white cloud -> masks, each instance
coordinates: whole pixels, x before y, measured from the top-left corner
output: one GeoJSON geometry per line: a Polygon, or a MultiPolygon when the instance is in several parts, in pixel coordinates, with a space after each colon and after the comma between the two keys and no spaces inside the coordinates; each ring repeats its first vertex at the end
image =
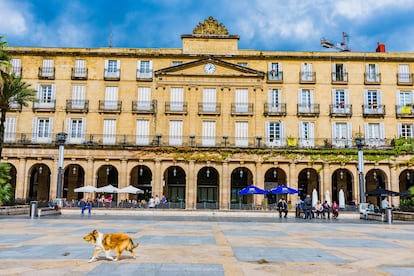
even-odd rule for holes
{"type": "Polygon", "coordinates": [[[26,12],[22,6],[17,2],[4,0],[0,0],[0,33],[5,34],[9,34],[19,36],[25,35],[28,29],[24,14],[26,12]]]}

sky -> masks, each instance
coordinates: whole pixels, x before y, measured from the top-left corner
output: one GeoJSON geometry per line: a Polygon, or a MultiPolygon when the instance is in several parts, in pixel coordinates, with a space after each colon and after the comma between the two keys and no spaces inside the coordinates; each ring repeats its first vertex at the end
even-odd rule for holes
{"type": "Polygon", "coordinates": [[[191,34],[197,24],[212,16],[225,26],[231,35],[240,35],[239,49],[250,49],[268,51],[338,51],[324,48],[320,44],[321,38],[325,38],[335,44],[341,43],[343,31],[349,36],[349,48],[355,52],[374,52],[378,42],[385,43],[387,52],[414,52],[414,0],[119,0],[115,1],[101,0],[0,0],[0,36],[3,36],[10,46],[55,47],[93,48],[109,47],[111,41],[114,48],[182,48],[181,34],[191,34]]]}

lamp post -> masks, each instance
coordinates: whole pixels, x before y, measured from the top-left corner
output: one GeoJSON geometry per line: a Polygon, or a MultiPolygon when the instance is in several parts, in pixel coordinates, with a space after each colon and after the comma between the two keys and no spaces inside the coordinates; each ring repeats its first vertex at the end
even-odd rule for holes
{"type": "Polygon", "coordinates": [[[362,203],[366,202],[365,201],[364,190],[364,159],[363,152],[364,142],[364,138],[362,137],[357,137],[355,140],[356,145],[358,149],[358,166],[359,184],[359,188],[360,198],[359,202],[362,203]]]}
{"type": "Polygon", "coordinates": [[[62,173],[64,154],[64,145],[66,141],[67,135],[67,133],[61,132],[56,135],[56,142],[59,147],[58,166],[57,187],[57,193],[56,198],[58,204],[61,208],[63,204],[62,199],[63,196],[62,191],[62,173]]]}

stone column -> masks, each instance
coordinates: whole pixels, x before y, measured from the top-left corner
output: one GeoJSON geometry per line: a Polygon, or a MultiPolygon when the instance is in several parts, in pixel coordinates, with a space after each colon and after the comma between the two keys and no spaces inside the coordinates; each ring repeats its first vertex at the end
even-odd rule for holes
{"type": "Polygon", "coordinates": [[[15,199],[26,199],[28,196],[29,184],[30,186],[29,175],[27,171],[26,173],[26,168],[27,162],[26,158],[20,157],[19,160],[19,165],[17,171],[16,180],[16,184],[15,199]]]}
{"type": "MultiPolygon", "coordinates": [[[[54,199],[56,198],[57,190],[57,178],[59,165],[58,158],[54,156],[53,162],[53,166],[51,169],[50,179],[50,183],[49,198],[54,199]]],[[[64,175],[64,166],[62,169],[62,175],[64,175]]],[[[63,186],[63,182],[62,180],[62,184],[63,186]]],[[[63,187],[62,188],[63,190],[63,187]]]]}
{"type": "Polygon", "coordinates": [[[289,171],[287,181],[287,186],[292,187],[290,188],[298,189],[297,174],[296,168],[296,164],[295,162],[291,162],[290,164],[289,162],[289,171]]]}
{"type": "Polygon", "coordinates": [[[163,193],[163,175],[161,169],[161,164],[160,159],[157,158],[153,161],[155,161],[155,166],[154,173],[152,181],[152,193],[158,194],[161,197],[163,193]]]}
{"type": "MultiPolygon", "coordinates": [[[[118,188],[122,188],[126,187],[130,184],[128,180],[127,163],[127,159],[123,158],[122,160],[121,158],[121,165],[119,177],[120,182],[118,184],[118,188]]],[[[117,197],[118,201],[127,199],[128,198],[128,194],[118,194],[121,195],[117,197]]]]}
{"type": "Polygon", "coordinates": [[[219,198],[220,202],[220,209],[224,210],[228,210],[229,209],[230,199],[231,179],[229,177],[229,165],[228,161],[224,161],[222,164],[222,168],[220,176],[219,198]]]}
{"type": "Polygon", "coordinates": [[[188,174],[186,186],[186,209],[195,209],[196,207],[196,196],[197,186],[195,174],[195,160],[190,160],[188,163],[188,170],[187,172],[188,174]]]}
{"type": "MultiPolygon", "coordinates": [[[[390,175],[389,184],[389,190],[394,191],[399,191],[399,177],[398,177],[396,168],[395,168],[394,164],[390,163],[388,167],[389,173],[388,171],[388,175],[390,175]]],[[[391,197],[390,204],[390,205],[399,206],[399,197],[391,197]]]]}
{"type": "Polygon", "coordinates": [[[326,193],[326,191],[329,191],[330,197],[331,202],[332,200],[332,187],[330,179],[330,167],[328,163],[323,163],[323,168],[322,172],[323,174],[321,186],[321,202],[324,202],[326,193]]]}

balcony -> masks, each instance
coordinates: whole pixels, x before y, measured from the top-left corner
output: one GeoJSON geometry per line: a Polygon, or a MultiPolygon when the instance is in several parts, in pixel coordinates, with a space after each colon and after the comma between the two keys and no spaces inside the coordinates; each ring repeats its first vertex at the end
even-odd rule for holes
{"type": "Polygon", "coordinates": [[[56,100],[51,100],[50,102],[44,103],[33,103],[33,112],[55,112],[56,108],[56,100]]]}
{"type": "Polygon", "coordinates": [[[414,118],[414,110],[412,105],[397,105],[395,106],[396,110],[396,117],[399,118],[414,118]]]}
{"type": "Polygon", "coordinates": [[[15,102],[11,102],[9,105],[8,112],[21,112],[22,110],[22,105],[19,104],[15,102]]]}
{"type": "Polygon", "coordinates": [[[104,80],[115,81],[119,81],[120,79],[120,69],[116,69],[112,70],[104,69],[104,80]]]}
{"type": "Polygon", "coordinates": [[[364,105],[362,106],[363,110],[363,116],[366,117],[384,117],[385,115],[385,105],[377,104],[372,104],[368,105],[364,105]]]}
{"type": "Polygon", "coordinates": [[[54,80],[55,78],[55,67],[39,67],[38,76],[39,79],[46,80],[54,80]]]}
{"type": "Polygon", "coordinates": [[[165,114],[172,114],[183,115],[187,115],[188,110],[188,106],[187,102],[166,102],[165,105],[165,114]]]}
{"type": "Polygon", "coordinates": [[[137,69],[136,78],[137,81],[152,81],[153,79],[153,71],[151,70],[146,70],[140,71],[142,70],[137,69]]]}
{"type": "Polygon", "coordinates": [[[267,103],[265,103],[264,106],[264,116],[286,116],[286,104],[284,103],[280,103],[275,105],[267,103]]]}
{"type": "Polygon", "coordinates": [[[99,110],[98,108],[99,113],[108,113],[117,114],[121,113],[122,107],[122,101],[117,101],[103,100],[99,100],[99,110]]]}
{"type": "Polygon", "coordinates": [[[337,104],[330,104],[329,106],[330,116],[333,117],[351,117],[352,115],[352,105],[350,104],[344,104],[341,103],[337,104]]]}
{"type": "Polygon", "coordinates": [[[270,70],[272,71],[268,71],[267,78],[268,76],[267,82],[270,83],[282,83],[283,81],[283,72],[280,71],[278,72],[274,70],[270,70]]]}
{"type": "Polygon", "coordinates": [[[254,104],[252,103],[232,103],[231,106],[231,115],[234,116],[253,116],[254,114],[254,104]]]}
{"type": "Polygon", "coordinates": [[[155,100],[151,100],[153,101],[133,101],[132,104],[132,113],[135,114],[155,114],[157,111],[157,101],[155,100]]]}
{"type": "Polygon", "coordinates": [[[340,73],[332,72],[332,84],[348,84],[348,73],[344,72],[345,73],[340,73]]]}
{"type": "Polygon", "coordinates": [[[198,103],[198,115],[220,115],[221,113],[221,103],[210,103],[204,102],[202,103],[198,103]]]}
{"type": "Polygon", "coordinates": [[[320,113],[320,105],[318,104],[297,104],[297,116],[308,117],[318,117],[320,113]]]}
{"type": "Polygon", "coordinates": [[[87,80],[88,76],[88,69],[86,68],[72,68],[71,75],[71,79],[74,80],[87,80]]]}
{"type": "Polygon", "coordinates": [[[302,84],[315,84],[316,82],[316,72],[300,72],[299,75],[299,83],[302,84]]]}
{"type": "Polygon", "coordinates": [[[66,112],[69,113],[88,113],[89,109],[89,100],[66,100],[66,112]]]}
{"type": "Polygon", "coordinates": [[[377,85],[381,84],[381,74],[379,73],[365,73],[364,76],[364,84],[369,85],[377,85]]]}
{"type": "Polygon", "coordinates": [[[405,86],[409,86],[413,85],[413,74],[409,73],[397,73],[397,85],[405,86]]]}

